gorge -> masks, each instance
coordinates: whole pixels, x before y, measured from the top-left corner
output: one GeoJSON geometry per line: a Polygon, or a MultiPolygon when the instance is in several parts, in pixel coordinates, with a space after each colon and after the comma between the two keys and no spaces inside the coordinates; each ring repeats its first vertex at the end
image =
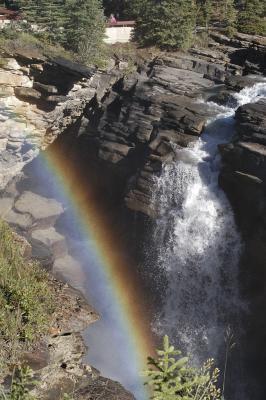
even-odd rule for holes
{"type": "MultiPolygon", "coordinates": [[[[95,71],[61,59],[48,60],[21,53],[6,54],[7,65],[1,68],[0,76],[3,92],[1,96],[1,189],[0,216],[29,241],[34,257],[56,276],[81,291],[102,318],[86,329],[84,339],[89,348],[85,361],[100,370],[103,375],[120,382],[139,400],[148,398],[138,372],[144,368],[144,359],[165,332],[184,351],[192,353],[195,362],[212,356],[223,369],[224,357],[224,334],[229,325],[232,329],[237,346],[231,356],[226,399],[262,400],[265,392],[262,368],[264,356],[263,339],[266,328],[260,319],[265,309],[265,258],[264,241],[266,232],[264,224],[265,198],[265,110],[266,84],[262,75],[265,71],[265,39],[240,35],[232,40],[214,33],[212,49],[193,49],[188,53],[163,54],[136,66],[137,71],[124,77],[123,70],[115,68],[107,72],[95,71]]],[[[110,399],[133,399],[127,391],[111,394],[110,399]]]]}

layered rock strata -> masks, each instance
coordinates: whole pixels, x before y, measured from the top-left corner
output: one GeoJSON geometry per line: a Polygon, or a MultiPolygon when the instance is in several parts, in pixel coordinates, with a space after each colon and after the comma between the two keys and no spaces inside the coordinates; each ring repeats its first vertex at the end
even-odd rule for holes
{"type": "Polygon", "coordinates": [[[234,205],[238,219],[245,236],[249,243],[247,247],[251,248],[254,247],[254,254],[251,261],[258,268],[264,269],[265,265],[266,255],[264,248],[264,242],[266,239],[265,214],[266,210],[266,194],[265,190],[266,176],[266,102],[264,98],[253,104],[247,104],[238,108],[235,117],[237,134],[232,143],[220,146],[223,163],[223,168],[220,175],[220,183],[228,194],[234,205]]]}
{"type": "Polygon", "coordinates": [[[266,212],[266,103],[265,98],[251,104],[247,104],[238,108],[235,115],[236,125],[236,134],[232,142],[226,145],[221,145],[220,148],[223,164],[219,180],[221,186],[225,191],[233,206],[237,222],[243,238],[243,250],[240,265],[240,277],[242,285],[242,295],[248,299],[249,305],[245,321],[245,336],[243,354],[246,364],[250,366],[249,380],[252,387],[252,381],[260,383],[262,392],[260,398],[264,397],[263,384],[265,378],[262,368],[265,362],[265,338],[266,326],[264,317],[266,310],[265,304],[266,288],[265,270],[266,260],[266,222],[265,218],[266,212]]]}
{"type": "Polygon", "coordinates": [[[93,69],[59,58],[51,61],[46,59],[31,57],[20,53],[12,55],[3,53],[0,71],[0,109],[1,113],[0,152],[0,167],[1,171],[0,180],[0,190],[4,188],[9,180],[18,175],[23,166],[35,158],[41,148],[44,148],[68,126],[73,123],[79,118],[88,102],[98,96],[99,102],[106,91],[117,79],[114,74],[97,72],[93,69]]]}
{"type": "MultiPolygon", "coordinates": [[[[216,94],[216,83],[226,83],[223,93],[219,93],[220,105],[229,100],[233,91],[241,89],[248,82],[240,76],[248,72],[261,74],[264,70],[265,44],[261,38],[256,39],[243,35],[230,39],[213,32],[209,49],[194,48],[188,53],[163,54],[139,67],[137,72],[128,76],[123,76],[115,71],[104,73],[79,66],[61,59],[51,60],[24,57],[20,54],[14,54],[16,59],[6,58],[7,63],[0,72],[4,98],[0,143],[1,189],[6,189],[0,204],[1,216],[26,235],[32,246],[33,254],[47,267],[63,277],[68,265],[75,263],[68,253],[65,242],[54,224],[63,211],[60,206],[25,190],[18,192],[15,180],[7,186],[12,177],[17,176],[24,166],[36,156],[38,150],[55,141],[61,133],[71,135],[86,158],[86,168],[93,168],[106,198],[114,197],[116,206],[126,205],[127,209],[152,218],[156,217],[156,209],[153,203],[153,185],[164,164],[177,158],[176,148],[187,146],[199,137],[209,116],[199,98],[216,94]],[[36,216],[34,206],[41,203],[44,213],[36,216]],[[15,129],[14,121],[21,124],[21,129],[15,129]]],[[[237,111],[238,137],[234,143],[221,148],[224,164],[220,180],[235,206],[243,227],[250,252],[248,256],[251,261],[256,249],[259,245],[259,264],[262,268],[265,258],[263,253],[265,192],[264,187],[264,120],[261,114],[265,107],[265,103],[258,103],[255,108],[246,105],[237,111]]],[[[114,395],[109,398],[133,398],[119,387],[104,378],[94,378],[90,370],[85,379],[94,379],[96,396],[103,388],[114,395]]],[[[64,374],[66,362],[59,343],[60,350],[49,356],[51,360],[55,360],[56,368],[60,365],[60,373],[64,374]]],[[[51,378],[54,386],[44,388],[49,398],[55,398],[59,385],[51,378]]],[[[79,387],[80,398],[91,398],[94,385],[86,393],[86,387],[79,387]]],[[[79,336],[72,346],[78,348],[81,342],[79,336]]],[[[262,283],[259,297],[265,291],[262,283]]],[[[77,367],[78,375],[81,367],[77,367]]]]}
{"type": "MultiPolygon", "coordinates": [[[[228,82],[226,93],[220,94],[221,102],[227,101],[232,91],[238,90],[241,85],[241,75],[249,72],[264,73],[265,38],[239,34],[230,39],[217,32],[212,32],[208,48],[193,47],[188,53],[160,54],[152,60],[148,60],[137,68],[137,72],[123,78],[123,71],[112,70],[104,73],[58,58],[50,60],[44,57],[31,56],[17,52],[12,55],[16,59],[6,58],[6,62],[0,73],[6,95],[5,99],[7,118],[4,124],[9,125],[15,113],[23,123],[27,123],[28,138],[13,133],[2,138],[3,188],[12,176],[16,175],[23,165],[34,157],[34,150],[44,148],[76,122],[75,133],[78,142],[87,148],[89,162],[96,162],[102,179],[107,176],[107,187],[113,186],[111,190],[130,209],[151,216],[156,216],[151,197],[153,177],[159,174],[163,163],[171,161],[176,156],[172,146],[186,146],[198,138],[208,117],[205,108],[196,99],[202,95],[206,97],[215,87],[215,83],[228,82]],[[238,75],[239,79],[229,86],[230,76],[238,75]],[[256,65],[254,59],[258,60],[256,65]]],[[[5,126],[5,132],[14,131],[14,127],[5,126]]]]}

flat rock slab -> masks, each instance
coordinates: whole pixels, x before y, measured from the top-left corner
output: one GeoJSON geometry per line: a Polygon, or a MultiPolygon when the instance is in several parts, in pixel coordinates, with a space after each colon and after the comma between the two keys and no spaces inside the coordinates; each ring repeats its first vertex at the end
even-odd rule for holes
{"type": "Polygon", "coordinates": [[[184,74],[184,70],[171,67],[167,67],[155,66],[153,73],[152,80],[158,84],[166,88],[171,92],[171,91],[181,95],[182,94],[190,93],[191,91],[195,91],[204,88],[208,88],[213,86],[213,82],[208,79],[206,79],[198,73],[193,71],[187,71],[184,74]]]}
{"type": "Polygon", "coordinates": [[[51,248],[55,258],[57,257],[61,257],[66,254],[67,250],[67,248],[64,236],[57,232],[54,227],[49,227],[51,228],[43,229],[38,229],[33,231],[31,235],[32,239],[49,248],[51,248]]]}
{"type": "Polygon", "coordinates": [[[28,229],[31,227],[33,221],[32,220],[31,216],[28,214],[23,214],[16,212],[12,209],[14,201],[14,200],[15,199],[6,197],[7,198],[1,198],[0,201],[0,218],[7,222],[8,223],[18,228],[23,230],[28,229]]]}
{"type": "Polygon", "coordinates": [[[35,221],[39,221],[43,223],[48,225],[52,225],[56,220],[64,211],[63,206],[57,201],[53,199],[43,197],[39,195],[29,191],[25,191],[19,198],[15,204],[15,209],[21,213],[27,213],[31,215],[35,221]]]}
{"type": "Polygon", "coordinates": [[[52,60],[52,64],[56,65],[64,71],[80,78],[84,77],[85,78],[91,78],[94,74],[96,70],[93,68],[89,68],[81,64],[70,61],[61,57],[57,57],[52,60]]]}
{"type": "Polygon", "coordinates": [[[23,230],[27,230],[32,226],[33,222],[32,217],[28,214],[22,214],[17,212],[12,209],[5,215],[4,215],[3,219],[11,225],[23,230]]]}
{"type": "Polygon", "coordinates": [[[5,197],[7,198],[1,198],[0,201],[0,217],[3,219],[5,219],[5,215],[12,209],[14,200],[11,198],[5,197]]]}
{"type": "Polygon", "coordinates": [[[83,292],[84,287],[83,286],[84,281],[85,283],[85,278],[84,273],[80,264],[71,256],[67,255],[67,256],[60,258],[56,259],[53,266],[53,273],[58,279],[68,283],[73,287],[83,292]]]}

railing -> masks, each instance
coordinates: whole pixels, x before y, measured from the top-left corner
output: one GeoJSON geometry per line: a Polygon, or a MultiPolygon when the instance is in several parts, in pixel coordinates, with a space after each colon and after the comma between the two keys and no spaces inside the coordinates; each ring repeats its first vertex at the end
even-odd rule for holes
{"type": "Polygon", "coordinates": [[[126,20],[124,21],[118,21],[114,22],[108,21],[107,23],[107,27],[134,27],[135,23],[135,21],[130,20],[126,21],[126,20]]]}

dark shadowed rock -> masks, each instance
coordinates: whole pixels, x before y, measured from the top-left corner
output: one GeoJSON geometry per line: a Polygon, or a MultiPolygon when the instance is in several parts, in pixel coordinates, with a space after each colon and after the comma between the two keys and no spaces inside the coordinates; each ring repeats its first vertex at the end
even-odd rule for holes
{"type": "Polygon", "coordinates": [[[31,88],[22,87],[18,87],[14,89],[14,90],[17,97],[23,100],[30,101],[35,100],[39,100],[41,97],[41,93],[35,89],[31,88]]]}
{"type": "Polygon", "coordinates": [[[186,146],[197,138],[201,133],[209,116],[205,106],[195,99],[201,90],[212,87],[214,83],[204,78],[202,74],[195,71],[191,57],[179,54],[175,57],[167,57],[159,59],[152,63],[149,76],[145,77],[134,74],[131,78],[121,79],[113,88],[101,104],[98,104],[98,118],[95,109],[86,108],[86,116],[81,120],[80,134],[88,140],[90,147],[95,149],[94,155],[101,168],[104,164],[113,172],[114,180],[113,190],[120,185],[124,185],[124,202],[128,208],[154,217],[154,212],[151,200],[154,182],[153,176],[159,174],[163,164],[172,161],[175,157],[175,150],[173,145],[186,146]],[[184,67],[187,71],[184,76],[184,67]]]}
{"type": "Polygon", "coordinates": [[[232,143],[220,146],[221,153],[223,158],[228,177],[229,169],[233,174],[235,170],[256,177],[264,182],[266,181],[266,100],[261,100],[256,103],[251,104],[247,104],[238,108],[235,115],[237,126],[237,131],[238,135],[236,140],[232,143]]]}
{"type": "Polygon", "coordinates": [[[89,68],[81,64],[73,62],[64,58],[59,57],[51,59],[51,62],[62,70],[66,72],[76,76],[80,78],[84,77],[85,78],[90,78],[93,76],[95,72],[95,68],[89,68]]]}
{"type": "Polygon", "coordinates": [[[208,98],[208,101],[211,101],[219,105],[234,107],[238,106],[237,105],[237,101],[235,97],[233,95],[234,92],[233,91],[229,91],[223,90],[225,91],[221,91],[217,94],[213,95],[208,98]]]}
{"type": "Polygon", "coordinates": [[[251,77],[247,76],[230,76],[226,78],[225,82],[227,86],[230,90],[237,91],[237,92],[240,91],[246,87],[251,87],[255,84],[259,82],[263,82],[263,78],[258,77],[254,76],[251,77]]]}
{"type": "Polygon", "coordinates": [[[245,245],[241,262],[243,284],[249,293],[249,300],[252,305],[251,313],[254,317],[253,327],[248,331],[249,343],[256,338],[256,348],[251,348],[246,357],[254,357],[255,353],[258,361],[263,363],[266,354],[263,350],[258,358],[257,343],[264,343],[265,328],[261,329],[261,321],[265,312],[265,295],[266,287],[264,278],[265,274],[266,256],[265,248],[266,238],[266,205],[266,100],[260,100],[259,102],[239,107],[236,113],[237,135],[232,143],[220,146],[223,163],[223,167],[221,171],[219,181],[231,201],[234,208],[236,217],[245,245]],[[261,295],[260,306],[256,303],[261,295]]]}
{"type": "MultiPolygon", "coordinates": [[[[263,365],[265,358],[265,351],[263,346],[265,339],[265,329],[264,316],[266,311],[265,302],[266,285],[265,277],[266,255],[265,247],[266,239],[266,117],[266,102],[261,100],[253,104],[247,104],[239,108],[236,113],[237,135],[232,143],[220,147],[223,165],[220,175],[219,181],[231,201],[234,208],[236,218],[244,243],[243,252],[240,265],[241,269],[241,280],[242,286],[249,299],[249,311],[247,323],[249,327],[246,331],[247,350],[244,354],[248,364],[256,357],[257,365],[263,365]],[[258,348],[262,349],[259,353],[258,348]]],[[[260,375],[260,371],[256,371],[256,379],[264,383],[264,375],[260,375]]]]}
{"type": "Polygon", "coordinates": [[[33,84],[33,88],[46,95],[55,94],[59,93],[58,92],[58,88],[56,86],[52,85],[46,85],[38,82],[34,82],[33,84]]]}

